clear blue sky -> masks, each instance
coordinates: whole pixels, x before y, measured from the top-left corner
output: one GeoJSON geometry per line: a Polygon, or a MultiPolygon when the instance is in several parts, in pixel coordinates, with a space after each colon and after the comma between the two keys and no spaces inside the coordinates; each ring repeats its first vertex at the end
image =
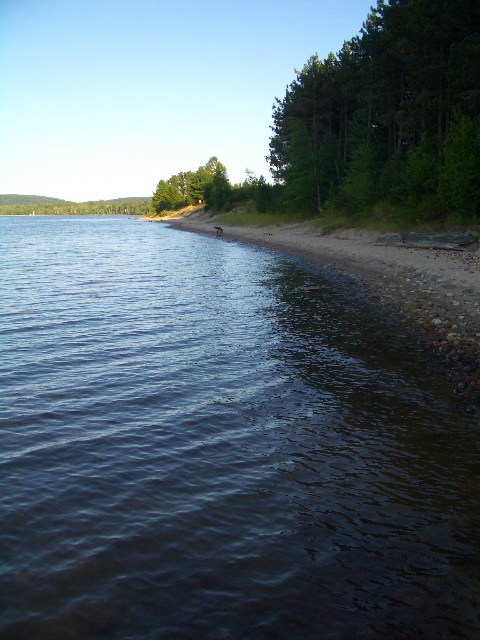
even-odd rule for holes
{"type": "Polygon", "coordinates": [[[357,35],[371,7],[370,0],[0,0],[0,193],[34,194],[79,201],[151,195],[158,181],[182,170],[195,170],[215,154],[226,166],[231,182],[242,182],[247,168],[270,179],[267,161],[274,97],[284,98],[286,87],[311,55],[318,53],[321,59],[341,49],[343,42],[357,35]]]}

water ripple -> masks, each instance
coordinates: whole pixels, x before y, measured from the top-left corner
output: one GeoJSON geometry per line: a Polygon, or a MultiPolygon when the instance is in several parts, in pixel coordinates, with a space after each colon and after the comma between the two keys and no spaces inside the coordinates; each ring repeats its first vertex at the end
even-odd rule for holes
{"type": "Polygon", "coordinates": [[[307,264],[236,243],[179,232],[162,225],[133,224],[125,218],[38,218],[0,219],[0,273],[3,300],[0,315],[2,469],[5,489],[0,498],[2,555],[0,636],[6,640],[156,639],[363,638],[471,638],[480,636],[478,427],[449,400],[443,379],[337,276],[307,264]]]}

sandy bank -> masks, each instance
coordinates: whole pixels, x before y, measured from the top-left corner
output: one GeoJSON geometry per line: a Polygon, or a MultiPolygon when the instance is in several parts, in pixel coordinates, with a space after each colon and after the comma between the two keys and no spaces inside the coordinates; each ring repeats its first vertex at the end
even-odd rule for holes
{"type": "MultiPolygon", "coordinates": [[[[375,245],[379,233],[355,230],[340,230],[324,235],[307,223],[267,227],[230,227],[223,225],[223,239],[231,239],[272,248],[313,261],[347,276],[373,302],[380,305],[394,319],[413,332],[429,349],[447,362],[454,380],[454,392],[460,399],[480,405],[480,249],[474,245],[463,251],[439,250],[375,245]]],[[[164,222],[187,231],[214,235],[215,219],[201,210],[184,217],[162,218],[164,222]]]]}

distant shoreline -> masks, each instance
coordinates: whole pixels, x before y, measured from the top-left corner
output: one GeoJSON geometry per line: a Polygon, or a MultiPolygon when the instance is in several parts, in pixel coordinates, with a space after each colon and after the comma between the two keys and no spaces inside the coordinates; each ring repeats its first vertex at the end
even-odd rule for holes
{"type": "MultiPolygon", "coordinates": [[[[19,217],[27,217],[44,218],[46,217],[57,218],[67,215],[65,214],[36,214],[33,216],[30,214],[0,214],[0,219],[3,219],[19,217]]],[[[68,214],[69,216],[74,217],[93,217],[96,215],[104,215],[102,214],[68,214]]],[[[104,214],[107,215],[120,215],[118,214],[104,214]]],[[[131,214],[132,218],[134,214],[131,214]]]]}

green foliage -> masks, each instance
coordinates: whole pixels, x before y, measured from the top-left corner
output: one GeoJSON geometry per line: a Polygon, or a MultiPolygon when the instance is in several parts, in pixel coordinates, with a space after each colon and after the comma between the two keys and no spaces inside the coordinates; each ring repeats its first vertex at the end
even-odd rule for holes
{"type": "Polygon", "coordinates": [[[346,209],[353,213],[363,212],[373,203],[375,196],[375,187],[376,183],[375,170],[374,155],[372,147],[368,142],[364,142],[356,147],[352,153],[352,157],[347,167],[346,175],[340,190],[341,195],[344,199],[346,209]]]}
{"type": "Polygon", "coordinates": [[[438,184],[438,167],[439,161],[436,146],[431,138],[430,139],[425,133],[422,137],[418,146],[408,150],[407,154],[404,178],[404,194],[403,199],[405,203],[411,207],[417,207],[420,211],[430,208],[434,202],[438,184]]]}
{"type": "Polygon", "coordinates": [[[188,200],[188,185],[191,178],[192,172],[180,172],[177,174],[172,176],[167,182],[171,185],[181,193],[185,202],[188,200]]]}
{"type": "Polygon", "coordinates": [[[443,207],[451,211],[457,212],[465,216],[480,217],[480,131],[479,122],[460,114],[456,112],[449,133],[445,141],[443,159],[439,175],[439,194],[443,207]]]}
{"type": "Polygon", "coordinates": [[[42,196],[32,195],[6,194],[0,194],[0,206],[7,205],[23,205],[46,204],[51,204],[66,205],[71,203],[61,199],[42,196]]]}
{"type": "Polygon", "coordinates": [[[223,213],[215,219],[220,225],[243,226],[255,226],[262,227],[304,222],[313,218],[306,214],[294,214],[287,212],[265,213],[260,213],[256,211],[251,211],[247,203],[244,210],[236,210],[229,212],[223,213]]]}
{"type": "Polygon", "coordinates": [[[251,213],[271,213],[282,208],[282,204],[281,200],[282,194],[281,186],[268,183],[262,174],[258,179],[255,173],[246,169],[246,177],[243,183],[235,185],[230,189],[229,198],[231,206],[234,207],[242,202],[245,206],[245,210],[251,213]]]}
{"type": "Polygon", "coordinates": [[[259,213],[266,213],[271,211],[274,203],[274,187],[266,182],[265,178],[261,175],[253,191],[253,197],[256,208],[259,213]]]}
{"type": "Polygon", "coordinates": [[[395,152],[388,157],[381,163],[378,181],[378,197],[382,199],[392,199],[398,201],[404,197],[405,191],[405,154],[400,154],[395,152]]]}
{"type": "Polygon", "coordinates": [[[151,204],[151,214],[158,214],[166,210],[177,208],[185,204],[185,198],[178,188],[173,185],[170,181],[160,180],[157,185],[157,187],[152,197],[151,204]]]}
{"type": "Polygon", "coordinates": [[[60,204],[45,203],[0,205],[0,215],[31,215],[33,211],[38,215],[145,215],[149,212],[150,204],[150,198],[123,198],[107,201],[93,201],[81,203],[59,201],[60,204]]]}
{"type": "Polygon", "coordinates": [[[212,179],[212,175],[204,166],[200,166],[195,173],[191,173],[187,186],[187,192],[188,202],[191,204],[196,204],[203,203],[205,199],[204,194],[204,190],[207,184],[211,183],[212,179]]]}
{"type": "Polygon", "coordinates": [[[284,171],[285,188],[284,193],[284,203],[289,211],[303,211],[311,213],[319,212],[321,205],[318,180],[318,158],[314,150],[305,125],[300,120],[292,118],[289,123],[289,162],[284,171]]]}
{"type": "Polygon", "coordinates": [[[378,202],[389,202],[407,212],[415,211],[420,221],[442,211],[457,212],[467,219],[478,216],[478,106],[480,98],[478,59],[480,52],[480,11],[475,0],[452,2],[441,0],[379,0],[367,17],[360,35],[347,42],[336,56],[332,53],[323,61],[313,55],[288,87],[283,100],[275,99],[269,159],[273,179],[285,190],[283,202],[286,209],[325,212],[325,207],[343,205],[351,212],[368,212],[378,202]]]}
{"type": "Polygon", "coordinates": [[[231,206],[231,200],[230,193],[231,187],[228,178],[226,167],[221,163],[217,161],[214,164],[210,163],[210,170],[214,169],[213,177],[211,181],[204,190],[206,208],[210,209],[217,210],[228,210],[231,206]]]}
{"type": "Polygon", "coordinates": [[[181,172],[173,176],[168,180],[160,180],[152,198],[150,211],[154,215],[166,210],[178,209],[186,204],[194,205],[204,203],[206,207],[215,210],[227,209],[231,207],[234,199],[226,168],[214,155],[208,160],[206,164],[201,166],[195,171],[181,172]]]}

